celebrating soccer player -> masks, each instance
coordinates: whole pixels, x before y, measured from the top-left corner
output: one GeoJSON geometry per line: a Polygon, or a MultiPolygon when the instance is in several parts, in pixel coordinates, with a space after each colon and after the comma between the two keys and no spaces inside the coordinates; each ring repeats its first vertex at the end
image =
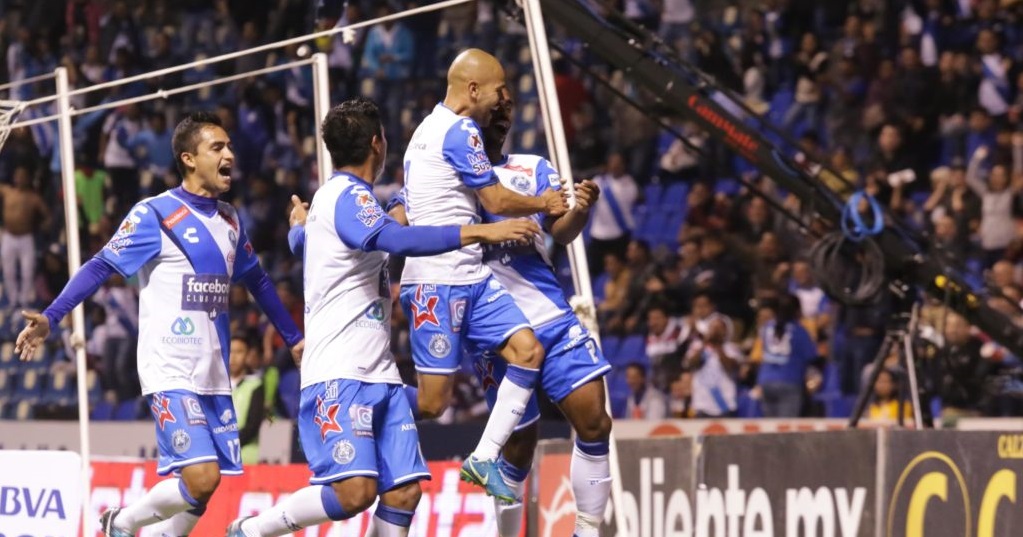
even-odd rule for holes
{"type": "MultiPolygon", "coordinates": [[[[418,404],[424,418],[440,416],[451,400],[454,382],[452,374],[459,369],[464,344],[495,351],[510,365],[497,393],[497,400],[478,445],[462,466],[462,478],[485,488],[488,494],[511,503],[519,498],[499,476],[498,455],[532,398],[544,352],[527,321],[506,290],[483,262],[483,250],[477,246],[431,257],[413,258],[406,261],[401,280],[401,303],[409,320],[413,357],[419,377],[418,404]]],[[[484,148],[480,125],[488,125],[493,108],[509,99],[503,68],[493,56],[475,48],[461,53],[449,67],[447,95],[422,122],[411,139],[404,159],[407,196],[407,216],[410,226],[464,224],[479,221],[478,204],[490,213],[508,216],[528,216],[539,212],[558,217],[568,210],[563,194],[546,184],[538,188],[540,195],[523,196],[499,183],[484,148]]]]}
{"type": "Polygon", "coordinates": [[[193,113],[177,124],[172,141],[176,164],[184,179],[181,186],[135,205],[104,249],[80,268],[56,300],[40,314],[24,313],[29,323],[17,337],[16,350],[27,360],[67,313],[97,290],[104,281],[116,272],[127,278],[138,272],[141,287],[138,368],[143,394],[148,396],[156,425],[159,452],[158,474],[176,476],[158,483],[129,507],[107,509],[101,516],[101,530],[106,537],[133,537],[139,528],[162,521],[161,530],[172,535],[189,535],[223,476],[242,473],[237,421],[232,402],[228,365],[230,346],[228,299],[231,282],[243,282],[296,355],[301,355],[303,337],[278,298],[272,282],[260,266],[234,208],[216,198],[230,189],[234,156],[229,138],[216,114],[193,113]]]}
{"type": "Polygon", "coordinates": [[[382,537],[406,536],[421,493],[419,481],[431,477],[420,450],[413,415],[390,348],[391,297],[387,266],[388,252],[411,257],[435,255],[478,243],[527,243],[541,230],[535,222],[519,220],[492,224],[404,227],[386,215],[371,193],[371,184],[382,171],[388,147],[375,103],[359,97],[331,109],[321,128],[336,173],[317,191],[307,216],[293,219],[292,249],[304,248],[307,347],[301,363],[302,388],[299,421],[302,444],[312,472],[311,485],[298,491],[283,502],[253,518],[236,520],[229,529],[228,537],[264,537],[281,535],[333,520],[345,520],[368,508],[379,494],[381,500],[373,522],[382,537]]]}
{"type": "MultiPolygon", "coordinates": [[[[570,474],[577,507],[575,535],[579,537],[596,537],[610,494],[609,440],[612,420],[605,410],[605,391],[603,377],[611,368],[588,332],[582,326],[569,305],[550,263],[544,236],[531,243],[484,246],[484,259],[496,277],[507,289],[530,322],[547,354],[541,370],[541,384],[550,398],[557,403],[577,433],[570,474]]],[[[535,155],[515,154],[504,156],[502,150],[511,125],[512,103],[510,99],[494,110],[490,124],[483,131],[486,152],[501,183],[511,189],[530,195],[540,195],[548,185],[560,184],[559,175],[547,160],[535,155]]],[[[520,495],[530,468],[538,437],[539,408],[534,396],[502,453],[501,474],[510,488],[520,495]]],[[[590,209],[599,195],[599,188],[591,181],[584,181],[575,188],[576,206],[564,216],[545,218],[541,213],[528,217],[543,226],[559,244],[567,244],[576,238],[587,222],[590,209]]],[[[497,386],[506,376],[506,365],[488,350],[470,349],[474,356],[474,370],[485,391],[488,404],[493,408],[497,398],[497,386]]],[[[517,537],[521,531],[522,503],[505,504],[495,500],[500,537],[517,537]]],[[[399,195],[389,213],[398,221],[405,222],[403,196],[399,195]]],[[[487,222],[508,221],[485,210],[482,218],[487,222]]]]}

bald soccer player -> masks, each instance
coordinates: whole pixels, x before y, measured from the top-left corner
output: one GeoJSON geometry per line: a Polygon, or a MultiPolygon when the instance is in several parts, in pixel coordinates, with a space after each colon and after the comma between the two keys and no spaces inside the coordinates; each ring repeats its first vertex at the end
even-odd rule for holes
{"type": "MultiPolygon", "coordinates": [[[[401,303],[410,323],[413,357],[419,379],[418,406],[423,417],[438,417],[448,408],[453,393],[453,374],[460,369],[463,345],[492,351],[508,363],[507,375],[498,389],[494,407],[476,450],[462,465],[462,479],[483,487],[488,494],[507,502],[516,502],[519,496],[501,478],[498,461],[500,451],[524,413],[538,379],[544,353],[527,320],[507,291],[484,263],[481,246],[473,245],[458,250],[430,257],[408,258],[401,279],[401,303]]],[[[527,216],[539,213],[557,217],[568,212],[565,195],[548,184],[540,196],[522,196],[506,188],[499,181],[486,154],[481,127],[489,124],[493,110],[510,100],[502,66],[493,56],[475,48],[460,53],[449,69],[446,97],[417,128],[406,151],[404,162],[407,197],[407,216],[410,226],[466,225],[479,222],[479,204],[492,214],[506,216],[527,216]]]]}

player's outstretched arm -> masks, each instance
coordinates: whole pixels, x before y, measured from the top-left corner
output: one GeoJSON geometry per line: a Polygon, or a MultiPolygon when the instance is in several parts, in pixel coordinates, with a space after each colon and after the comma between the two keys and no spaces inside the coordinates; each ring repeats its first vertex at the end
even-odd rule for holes
{"type": "Polygon", "coordinates": [[[546,189],[540,196],[523,196],[505,187],[499,183],[476,189],[479,200],[484,208],[492,214],[510,217],[530,216],[537,213],[541,213],[556,217],[568,213],[567,195],[563,190],[546,189]]]}
{"type": "Polygon", "coordinates": [[[550,226],[551,234],[557,243],[564,245],[571,243],[584,229],[589,219],[590,209],[596,202],[600,194],[599,188],[595,182],[587,180],[576,185],[575,190],[576,203],[575,207],[563,216],[555,219],[550,226]]]}
{"type": "Polygon", "coordinates": [[[16,342],[15,352],[20,354],[21,360],[29,360],[35,351],[49,335],[52,327],[57,326],[64,317],[75,307],[97,291],[100,287],[115,271],[112,266],[100,258],[94,257],[82,266],[69,281],[60,294],[42,313],[22,312],[27,321],[26,327],[19,333],[16,342]]]}
{"type": "MultiPolygon", "coordinates": [[[[465,246],[476,243],[497,244],[510,241],[527,242],[541,230],[530,220],[507,220],[494,224],[486,224],[463,226],[461,230],[462,245],[465,246]]],[[[402,226],[408,226],[408,221],[405,209],[405,192],[403,188],[388,205],[388,216],[402,226]]]]}

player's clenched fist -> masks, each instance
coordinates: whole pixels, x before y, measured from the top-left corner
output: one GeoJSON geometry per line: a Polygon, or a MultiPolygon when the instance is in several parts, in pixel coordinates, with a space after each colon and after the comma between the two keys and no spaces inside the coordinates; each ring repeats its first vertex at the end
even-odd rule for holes
{"type": "Polygon", "coordinates": [[[564,214],[569,210],[568,203],[568,193],[564,190],[557,190],[549,189],[544,191],[541,197],[545,204],[544,213],[550,216],[558,217],[564,214]]]}
{"type": "Polygon", "coordinates": [[[595,182],[590,180],[586,180],[575,186],[575,193],[577,208],[581,210],[587,210],[593,206],[599,198],[600,192],[599,186],[595,182]]]}

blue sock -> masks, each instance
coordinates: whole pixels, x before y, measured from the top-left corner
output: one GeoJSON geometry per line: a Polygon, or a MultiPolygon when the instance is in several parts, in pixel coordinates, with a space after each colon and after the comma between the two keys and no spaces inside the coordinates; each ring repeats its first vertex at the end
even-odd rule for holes
{"type": "Polygon", "coordinates": [[[595,456],[603,456],[609,454],[609,441],[607,440],[592,442],[585,442],[578,439],[576,441],[576,445],[580,451],[588,455],[595,456]]]}
{"type": "Polygon", "coordinates": [[[505,378],[518,386],[528,389],[533,389],[540,375],[540,370],[527,368],[511,364],[508,365],[505,378]]]}
{"type": "Polygon", "coordinates": [[[321,489],[321,499],[325,512],[331,520],[337,521],[346,520],[352,516],[345,512],[338,499],[332,487],[328,485],[324,485],[321,489]]]}
{"type": "Polygon", "coordinates": [[[376,517],[392,525],[406,528],[410,528],[414,512],[403,510],[380,503],[375,512],[376,517]]]}
{"type": "Polygon", "coordinates": [[[417,420],[421,420],[421,414],[418,403],[418,388],[413,386],[405,385],[404,384],[403,389],[413,413],[413,418],[417,420]]]}
{"type": "Polygon", "coordinates": [[[520,468],[510,463],[503,456],[498,459],[499,466],[503,475],[509,479],[520,483],[525,481],[530,471],[530,468],[520,468]]]}
{"type": "Polygon", "coordinates": [[[193,508],[200,509],[205,509],[205,505],[200,502],[191,496],[183,479],[179,478],[178,483],[178,487],[181,494],[184,500],[190,504],[193,508]]]}

